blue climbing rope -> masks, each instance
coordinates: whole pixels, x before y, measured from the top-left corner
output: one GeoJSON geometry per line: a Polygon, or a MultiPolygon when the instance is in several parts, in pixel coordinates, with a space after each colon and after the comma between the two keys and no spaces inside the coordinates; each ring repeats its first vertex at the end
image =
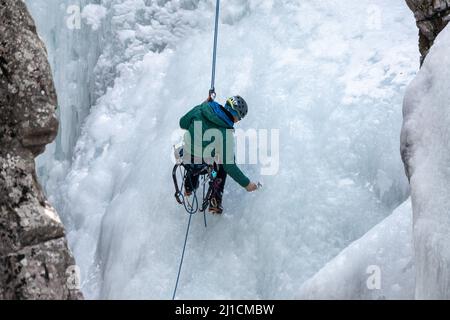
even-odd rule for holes
{"type": "Polygon", "coordinates": [[[193,214],[189,214],[189,219],[185,237],[185,239],[182,254],[178,272],[175,288],[173,294],[172,300],[175,300],[175,298],[178,286],[180,276],[183,262],[186,248],[189,231],[190,229],[191,221],[193,214]]]}
{"type": "MultiPolygon", "coordinates": [[[[197,196],[197,189],[193,189],[193,200],[192,205],[186,205],[186,200],[184,196],[182,201],[186,211],[189,215],[189,219],[185,237],[181,258],[176,281],[175,288],[173,293],[172,300],[175,300],[177,290],[182,267],[184,259],[187,243],[192,217],[194,215],[197,213],[199,208],[197,196]]],[[[206,211],[202,203],[202,207],[204,216],[204,221],[205,229],[207,226],[206,215],[206,211]]],[[[205,185],[207,180],[203,176],[203,199],[205,199],[205,185]]],[[[192,182],[193,181],[189,180],[190,185],[193,186],[192,182]]],[[[182,191],[185,182],[183,182],[181,189],[182,191]]],[[[182,180],[184,181],[184,176],[182,180]]]]}
{"type": "Polygon", "coordinates": [[[217,51],[218,33],[219,24],[220,6],[220,0],[217,0],[216,5],[215,26],[214,37],[213,52],[212,73],[211,80],[210,97],[213,101],[215,98],[215,84],[216,64],[217,51]]]}
{"type": "MultiPolygon", "coordinates": [[[[218,33],[219,22],[220,6],[220,0],[217,0],[216,4],[215,27],[214,37],[213,54],[212,70],[211,83],[211,88],[209,92],[209,98],[214,100],[216,95],[215,90],[215,76],[216,70],[218,33]]],[[[189,214],[189,219],[184,242],[177,278],[172,298],[172,300],[175,300],[177,290],[178,286],[186,248],[192,217],[196,213],[198,209],[198,202],[196,194],[196,191],[194,191],[194,201],[192,206],[190,206],[190,210],[186,207],[185,200],[182,201],[184,205],[186,210],[189,214]],[[195,202],[195,208],[194,206],[195,202]]],[[[206,214],[203,210],[204,216],[204,221],[205,227],[207,227],[206,214]]]]}

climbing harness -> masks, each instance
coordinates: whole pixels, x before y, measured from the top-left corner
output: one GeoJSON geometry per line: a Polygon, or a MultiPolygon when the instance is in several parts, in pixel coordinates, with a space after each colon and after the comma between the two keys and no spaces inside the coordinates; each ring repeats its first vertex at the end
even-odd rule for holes
{"type": "MultiPolygon", "coordinates": [[[[175,200],[181,205],[183,205],[187,213],[193,215],[199,211],[205,213],[207,207],[212,196],[214,187],[217,183],[217,173],[215,170],[213,165],[201,164],[200,165],[194,164],[184,164],[183,162],[179,162],[173,167],[172,176],[175,189],[175,200]],[[186,196],[182,191],[187,183],[193,188],[191,196],[186,196]],[[199,200],[197,194],[198,188],[202,188],[202,200],[199,206],[199,200]],[[194,186],[191,180],[193,178],[199,179],[199,186],[194,186]]],[[[206,226],[206,218],[205,220],[205,228],[206,226]]]]}

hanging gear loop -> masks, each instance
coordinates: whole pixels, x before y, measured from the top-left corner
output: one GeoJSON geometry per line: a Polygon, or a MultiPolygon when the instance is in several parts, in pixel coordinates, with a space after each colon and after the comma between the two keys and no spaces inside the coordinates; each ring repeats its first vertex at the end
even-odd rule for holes
{"type": "Polygon", "coordinates": [[[211,83],[211,87],[209,93],[209,99],[211,100],[215,100],[216,95],[215,90],[215,86],[216,64],[217,51],[218,35],[219,22],[220,8],[220,0],[217,0],[216,5],[215,27],[214,37],[213,52],[212,70],[211,83]]]}

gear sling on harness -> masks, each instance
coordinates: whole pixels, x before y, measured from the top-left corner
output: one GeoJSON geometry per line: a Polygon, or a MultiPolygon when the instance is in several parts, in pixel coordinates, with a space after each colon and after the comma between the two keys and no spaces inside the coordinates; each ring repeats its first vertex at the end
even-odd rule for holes
{"type": "MultiPolygon", "coordinates": [[[[172,298],[173,301],[175,299],[182,267],[192,216],[199,210],[198,201],[196,193],[196,188],[194,188],[192,202],[191,202],[182,194],[183,186],[188,170],[195,170],[194,174],[197,174],[203,177],[202,181],[203,187],[203,196],[200,211],[204,213],[204,222],[206,228],[206,215],[205,211],[211,197],[213,189],[217,174],[212,165],[201,164],[200,167],[197,167],[185,164],[180,160],[173,168],[172,174],[175,187],[175,197],[178,203],[183,205],[189,215],[189,219],[187,228],[176,282],[172,298]],[[177,179],[177,171],[180,171],[183,180],[181,187],[179,187],[177,179]],[[206,184],[210,180],[208,192],[205,193],[206,184]]],[[[216,55],[217,57],[218,28],[219,24],[220,4],[220,0],[216,0],[216,6],[214,39],[211,84],[208,100],[210,101],[214,101],[216,96],[215,89],[216,55]]]]}
{"type": "MultiPolygon", "coordinates": [[[[199,164],[189,163],[187,164],[182,162],[183,154],[183,148],[175,149],[175,155],[178,160],[172,171],[172,176],[175,189],[175,199],[179,204],[184,206],[185,210],[190,214],[194,214],[199,211],[205,213],[206,209],[217,186],[221,181],[217,176],[217,172],[214,167],[214,165],[209,165],[205,163],[199,164]],[[188,196],[184,195],[182,191],[184,190],[187,184],[192,190],[192,200],[190,201],[188,196]],[[197,191],[200,184],[203,190],[202,195],[202,201],[200,207],[198,202],[197,191]],[[181,184],[180,184],[177,177],[181,177],[181,184]],[[207,191],[207,185],[209,186],[207,191]],[[192,181],[193,179],[197,181],[192,181]]],[[[205,227],[206,225],[206,216],[205,218],[205,227]]]]}

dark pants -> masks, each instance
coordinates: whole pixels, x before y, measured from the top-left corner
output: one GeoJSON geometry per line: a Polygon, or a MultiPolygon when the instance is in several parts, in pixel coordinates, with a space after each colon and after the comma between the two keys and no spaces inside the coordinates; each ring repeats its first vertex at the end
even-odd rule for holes
{"type": "MultiPolygon", "coordinates": [[[[217,173],[216,179],[210,182],[210,188],[212,188],[212,197],[219,203],[221,203],[227,175],[222,165],[214,164],[214,168],[217,173]]],[[[185,191],[191,192],[199,187],[199,181],[200,175],[196,174],[195,170],[188,170],[185,181],[185,191]]]]}

